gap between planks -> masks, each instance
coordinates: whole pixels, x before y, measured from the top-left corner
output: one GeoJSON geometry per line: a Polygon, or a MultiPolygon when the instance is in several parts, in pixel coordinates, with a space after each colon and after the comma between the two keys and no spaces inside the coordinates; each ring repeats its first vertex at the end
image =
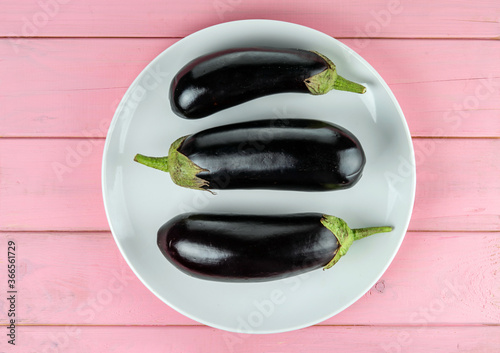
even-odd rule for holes
{"type": "MultiPolygon", "coordinates": [[[[16,327],[84,327],[107,328],[115,327],[119,328],[126,327],[162,328],[200,328],[215,329],[212,327],[207,325],[194,323],[196,324],[161,324],[157,325],[149,324],[126,324],[122,325],[112,324],[108,325],[104,324],[16,324],[16,327]]],[[[334,327],[339,328],[361,327],[368,328],[422,328],[422,325],[416,324],[390,324],[392,325],[384,324],[316,324],[303,329],[334,327]]],[[[426,328],[445,328],[468,327],[500,327],[500,323],[490,324],[485,323],[483,324],[452,324],[448,323],[434,324],[430,323],[425,325],[426,328]]],[[[9,325],[6,324],[0,324],[0,327],[9,325]]],[[[219,330],[223,332],[225,330],[219,330]]]]}
{"type": "MultiPolygon", "coordinates": [[[[86,39],[174,39],[178,40],[183,39],[187,36],[14,36],[0,35],[0,40],[12,40],[10,39],[22,40],[26,39],[30,40],[34,40],[38,39],[42,40],[47,39],[74,39],[76,40],[81,39],[85,40],[86,39]]],[[[487,41],[491,41],[500,40],[500,36],[488,37],[444,37],[406,36],[396,37],[398,36],[389,37],[385,36],[373,37],[368,36],[364,37],[346,36],[335,36],[334,39],[345,40],[352,40],[356,39],[371,40],[435,40],[478,41],[482,40],[487,41]]],[[[205,28],[211,27],[209,26],[205,28]]]]}
{"type": "MultiPolygon", "coordinates": [[[[26,139],[51,140],[105,140],[106,136],[95,136],[90,137],[80,136],[0,136],[0,139],[7,140],[22,140],[26,139]]],[[[412,140],[415,139],[439,139],[443,140],[447,139],[454,140],[495,140],[500,139],[500,136],[422,136],[411,136],[412,140]]]]}
{"type": "MultiPolygon", "coordinates": [[[[50,233],[55,234],[70,234],[74,233],[83,234],[93,234],[97,233],[102,234],[112,234],[111,230],[102,229],[92,230],[35,230],[22,230],[16,229],[14,230],[0,230],[0,235],[5,234],[11,234],[13,233],[18,234],[23,233],[46,234],[50,233]]],[[[500,230],[419,230],[414,229],[410,230],[408,229],[405,233],[459,233],[463,234],[470,233],[500,233],[500,230]]]]}

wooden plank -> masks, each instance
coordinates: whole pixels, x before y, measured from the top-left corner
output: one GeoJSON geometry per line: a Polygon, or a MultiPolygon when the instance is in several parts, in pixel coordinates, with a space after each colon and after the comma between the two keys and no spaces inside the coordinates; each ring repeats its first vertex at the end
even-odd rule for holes
{"type": "Polygon", "coordinates": [[[0,2],[0,35],[12,37],[85,37],[89,36],[112,37],[183,37],[200,29],[223,22],[254,18],[287,21],[311,27],[338,37],[400,37],[489,38],[500,36],[498,21],[500,10],[495,0],[480,0],[473,2],[462,0],[451,3],[445,1],[429,2],[422,0],[407,2],[399,0],[383,0],[369,1],[355,0],[339,5],[334,2],[323,0],[312,2],[290,2],[285,0],[267,1],[215,0],[209,1],[189,0],[181,2],[145,2],[112,0],[103,2],[93,0],[81,1],[59,0],[22,0],[14,3],[6,0],[0,2]]]}
{"type": "MultiPolygon", "coordinates": [[[[373,40],[358,51],[379,73],[389,85],[401,105],[410,129],[412,136],[435,137],[500,137],[500,126],[498,117],[500,112],[500,70],[493,62],[495,57],[500,57],[500,45],[493,41],[399,40],[373,40]]],[[[350,44],[356,49],[356,41],[354,40],[350,44]]]]}
{"type": "MultiPolygon", "coordinates": [[[[67,230],[71,231],[86,230],[108,230],[101,194],[101,161],[104,141],[100,139],[0,139],[0,168],[2,175],[0,182],[0,230],[67,230]]],[[[416,200],[410,228],[414,230],[500,231],[500,191],[498,187],[498,179],[500,164],[500,139],[414,139],[417,171],[417,183],[416,200]]],[[[401,177],[404,178],[405,161],[401,161],[401,177]]]]}
{"type": "MultiPolygon", "coordinates": [[[[127,265],[114,241],[113,237],[109,232],[59,233],[38,233],[0,233],[2,250],[7,251],[7,241],[15,241],[16,248],[18,305],[16,309],[19,324],[47,324],[118,325],[122,324],[139,325],[176,324],[180,325],[196,323],[167,306],[144,286],[127,265]]],[[[7,283],[6,271],[1,272],[3,283],[7,283]]],[[[8,319],[4,314],[0,322],[5,324],[8,319]]],[[[2,298],[4,305],[7,298],[2,298]]]]}
{"type": "Polygon", "coordinates": [[[38,230],[94,230],[109,229],[102,200],[100,177],[102,153],[104,144],[102,139],[0,139],[0,168],[2,175],[0,182],[0,229],[19,230],[23,229],[38,230]]]}
{"type": "MultiPolygon", "coordinates": [[[[145,66],[160,53],[174,43],[176,39],[23,39],[17,45],[3,38],[0,42],[0,56],[2,60],[0,67],[0,136],[17,137],[104,137],[117,105],[128,87],[145,66]]],[[[401,104],[413,136],[500,137],[499,115],[500,111],[500,68],[497,62],[500,55],[500,47],[497,41],[445,40],[404,40],[344,39],[344,43],[360,53],[385,79],[401,104]]]]}
{"type": "Polygon", "coordinates": [[[34,136],[79,137],[104,137],[115,110],[127,88],[146,65],[167,47],[175,43],[173,39],[139,40],[122,39],[40,40],[22,40],[19,45],[5,40],[0,40],[0,51],[3,61],[0,67],[0,119],[1,123],[0,136],[17,136],[30,137],[34,136]]]}
{"type": "MultiPolygon", "coordinates": [[[[8,233],[0,233],[0,250],[6,253],[8,239],[16,243],[17,282],[18,298],[17,310],[18,324],[29,325],[194,325],[198,323],[183,316],[163,303],[148,290],[131,271],[120,254],[111,234],[106,232],[64,233],[8,233]]],[[[494,325],[500,323],[500,232],[474,233],[453,233],[409,232],[392,264],[375,286],[353,305],[336,316],[325,321],[320,325],[410,325],[421,327],[446,324],[457,325],[467,324],[484,325],[494,325]]],[[[7,271],[0,271],[0,280],[5,284],[7,271]]],[[[0,324],[7,324],[8,317],[4,314],[0,319],[0,324]]],[[[2,296],[0,300],[6,308],[7,297],[2,296]]]]}
{"type": "Polygon", "coordinates": [[[208,347],[213,351],[224,353],[240,352],[244,353],[257,352],[309,352],[330,353],[333,349],[337,352],[364,353],[378,352],[383,353],[449,352],[466,353],[473,352],[477,353],[496,352],[500,344],[500,326],[482,327],[467,326],[453,327],[428,327],[424,328],[406,327],[364,327],[360,326],[346,327],[314,327],[302,330],[277,334],[259,335],[236,334],[205,327],[94,327],[23,326],[18,328],[19,333],[18,344],[25,352],[37,352],[44,353],[65,352],[69,353],[80,352],[118,352],[122,353],[143,351],[148,352],[184,352],[189,353],[206,352],[208,347]]]}
{"type": "Polygon", "coordinates": [[[498,182],[500,156],[496,152],[500,146],[500,139],[414,139],[414,145],[417,173],[416,199],[410,226],[412,230],[490,230],[500,231],[500,190],[498,182]]]}

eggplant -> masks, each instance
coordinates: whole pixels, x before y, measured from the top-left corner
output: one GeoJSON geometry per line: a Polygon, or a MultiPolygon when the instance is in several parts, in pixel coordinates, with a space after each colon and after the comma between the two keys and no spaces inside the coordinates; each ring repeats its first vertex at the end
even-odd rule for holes
{"type": "Polygon", "coordinates": [[[174,183],[184,187],[201,190],[224,189],[262,189],[308,191],[325,191],[346,189],[352,187],[360,180],[366,160],[361,144],[354,135],[342,127],[319,120],[297,119],[284,120],[273,119],[251,121],[215,127],[178,139],[172,144],[167,157],[150,157],[140,154],[135,155],[135,161],[150,167],[169,173],[174,183]]]}
{"type": "Polygon", "coordinates": [[[346,253],[354,241],[373,234],[393,231],[391,226],[350,229],[346,222],[338,217],[316,213],[307,213],[276,215],[213,214],[205,213],[185,213],[175,217],[161,226],[157,234],[157,244],[162,254],[177,268],[187,274],[197,278],[216,281],[235,282],[260,282],[285,278],[321,268],[328,269],[335,265],[346,253]]]}
{"type": "Polygon", "coordinates": [[[215,52],[195,59],[183,67],[174,77],[171,83],[169,95],[171,107],[174,113],[183,118],[190,119],[197,119],[205,117],[220,111],[263,96],[287,92],[308,93],[315,95],[322,95],[333,89],[365,94],[366,88],[361,85],[345,79],[338,75],[335,64],[328,58],[318,52],[298,49],[258,48],[236,48],[215,52]]]}

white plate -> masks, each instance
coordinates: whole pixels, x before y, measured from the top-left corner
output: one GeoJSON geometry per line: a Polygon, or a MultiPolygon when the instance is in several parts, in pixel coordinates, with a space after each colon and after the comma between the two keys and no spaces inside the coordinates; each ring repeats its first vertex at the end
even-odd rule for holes
{"type": "Polygon", "coordinates": [[[102,176],[104,202],[109,223],[117,244],[128,264],[143,283],[164,302],[184,315],[204,324],[229,331],[251,333],[271,333],[288,331],[316,324],[342,311],[364,295],[379,279],[392,261],[407,231],[414,200],[416,178],[414,156],[410,135],[403,113],[388,86],[374,69],[351,49],[327,35],[299,25],[269,20],[247,20],[220,24],[195,33],[174,44],[152,61],[131,85],[117,109],[108,133],[104,150],[102,176]],[[232,190],[220,191],[216,195],[174,186],[169,175],[133,162],[135,153],[157,156],[166,155],[170,145],[176,138],[214,126],[248,120],[274,117],[323,119],[341,125],[357,136],[365,150],[367,162],[362,179],[350,190],[308,193],[301,192],[232,190]],[[192,278],[173,267],[162,255],[156,245],[156,232],[161,225],[176,215],[188,211],[262,213],[321,212],[338,216],[346,220],[351,227],[390,225],[395,227],[394,232],[374,235],[354,243],[349,252],[338,264],[328,271],[317,270],[294,278],[261,283],[220,283],[192,278]],[[332,91],[322,96],[289,93],[270,96],[252,101],[200,120],[186,120],[178,117],[171,111],[168,96],[171,79],[182,66],[198,56],[221,49],[245,46],[266,46],[300,48],[319,51],[333,60],[341,76],[366,85],[367,93],[360,95],[346,92],[332,91]]]}

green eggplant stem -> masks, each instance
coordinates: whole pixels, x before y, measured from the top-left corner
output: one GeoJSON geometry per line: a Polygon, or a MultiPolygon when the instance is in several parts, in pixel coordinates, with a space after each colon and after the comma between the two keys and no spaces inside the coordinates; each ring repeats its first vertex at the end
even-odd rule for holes
{"type": "Polygon", "coordinates": [[[146,166],[160,170],[165,172],[169,172],[169,170],[168,157],[151,157],[140,154],[136,154],[134,161],[135,161],[146,166]]]}
{"type": "Polygon", "coordinates": [[[353,229],[352,231],[354,234],[354,240],[358,240],[369,236],[374,234],[387,232],[391,232],[393,229],[393,227],[389,227],[385,226],[383,227],[371,227],[365,228],[353,229]]]}
{"type": "Polygon", "coordinates": [[[136,154],[134,161],[149,167],[165,172],[169,173],[171,178],[174,183],[180,186],[200,190],[206,190],[210,192],[209,187],[209,182],[197,176],[199,173],[207,171],[194,163],[186,156],[178,151],[183,142],[188,136],[184,136],[174,141],[171,145],[167,156],[157,157],[151,157],[140,154],[136,154]]]}
{"type": "Polygon", "coordinates": [[[348,80],[338,75],[334,83],[333,87],[335,90],[339,90],[357,93],[362,94],[366,92],[366,87],[362,85],[348,80]]]}
{"type": "Polygon", "coordinates": [[[329,215],[323,215],[321,222],[328,230],[330,230],[337,239],[338,243],[338,247],[333,258],[322,268],[325,270],[331,268],[339,261],[341,257],[345,255],[354,241],[361,239],[374,234],[393,231],[393,227],[388,226],[353,229],[350,228],[345,221],[337,217],[329,215]]]}
{"type": "Polygon", "coordinates": [[[360,94],[364,94],[366,91],[366,87],[360,84],[348,80],[340,76],[337,71],[335,64],[327,57],[320,53],[314,51],[314,53],[323,59],[326,63],[328,67],[327,69],[306,79],[304,82],[310,93],[314,95],[320,95],[325,94],[333,89],[338,90],[351,92],[360,94]]]}

